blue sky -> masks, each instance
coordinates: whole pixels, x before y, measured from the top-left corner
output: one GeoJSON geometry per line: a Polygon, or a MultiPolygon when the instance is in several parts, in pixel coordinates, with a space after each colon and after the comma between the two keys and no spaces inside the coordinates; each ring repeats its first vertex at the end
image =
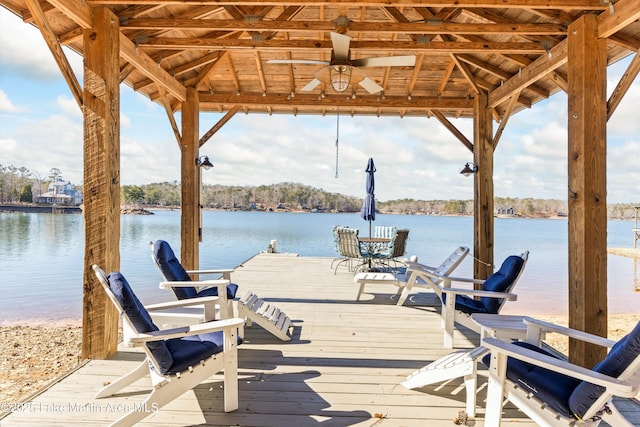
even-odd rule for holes
{"type": "MultiPolygon", "coordinates": [[[[434,118],[340,117],[337,179],[336,174],[336,117],[247,115],[237,114],[201,150],[201,154],[210,156],[216,167],[203,173],[204,184],[257,185],[284,182],[297,182],[335,192],[363,197],[365,178],[364,170],[368,158],[372,156],[376,164],[376,199],[383,201],[402,198],[425,199],[471,199],[473,195],[473,178],[458,174],[464,163],[472,161],[472,154],[434,118]]],[[[82,183],[83,159],[82,115],[39,32],[0,6],[0,113],[0,165],[26,166],[44,178],[54,166],[61,170],[64,178],[75,184],[82,183]]],[[[566,199],[567,177],[567,96],[561,92],[510,118],[495,154],[495,196],[566,199]]],[[[180,153],[164,109],[123,85],[121,89],[121,184],[142,184],[180,179],[180,153]]],[[[640,116],[637,109],[640,104],[640,82],[636,81],[608,124],[607,187],[609,203],[640,202],[640,116]]],[[[628,58],[609,67],[608,92],[613,90],[628,63],[628,58]]],[[[201,135],[218,121],[222,114],[204,113],[200,117],[201,135]]],[[[81,83],[82,79],[82,58],[67,50],[67,56],[81,83]]],[[[471,120],[451,119],[470,141],[473,137],[471,120]]]]}

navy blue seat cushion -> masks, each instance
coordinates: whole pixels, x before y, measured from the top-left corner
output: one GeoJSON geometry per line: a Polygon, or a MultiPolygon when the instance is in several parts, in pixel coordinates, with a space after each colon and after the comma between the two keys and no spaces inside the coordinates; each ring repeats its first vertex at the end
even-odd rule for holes
{"type": "MultiPolygon", "coordinates": [[[[178,281],[182,282],[191,281],[190,277],[180,262],[176,257],[170,245],[165,240],[158,240],[153,243],[153,255],[156,263],[167,281],[178,281]]],[[[214,296],[218,296],[217,288],[209,288],[198,292],[195,287],[171,287],[178,299],[188,299],[197,297],[214,296]]],[[[235,298],[238,288],[237,284],[231,283],[227,288],[227,298],[231,299],[235,298]]]]}
{"type": "MultiPolygon", "coordinates": [[[[581,381],[565,375],[513,358],[508,358],[506,375],[508,379],[517,384],[556,411],[565,416],[570,417],[574,417],[568,402],[571,395],[581,381]]],[[[532,350],[545,355],[555,357],[552,353],[546,351],[536,346],[523,342],[514,342],[515,345],[532,350]]],[[[486,355],[482,361],[488,367],[490,363],[490,355],[486,355]]]]}
{"type": "MultiPolygon", "coordinates": [[[[216,296],[218,295],[218,289],[215,287],[211,287],[203,289],[196,294],[197,297],[216,296]]],[[[230,283],[227,287],[227,299],[234,299],[238,289],[238,285],[234,283],[230,283]]]]}
{"type": "MultiPolygon", "coordinates": [[[[513,255],[506,258],[499,270],[486,279],[483,285],[482,289],[487,291],[500,292],[509,292],[513,286],[524,265],[524,260],[522,257],[513,255]]],[[[456,295],[455,305],[455,309],[468,314],[481,313],[497,314],[501,305],[503,298],[482,297],[478,300],[465,295],[456,295]]],[[[442,292],[442,301],[446,304],[446,294],[442,292]]]]}
{"type": "Polygon", "coordinates": [[[223,332],[219,331],[192,336],[167,340],[167,346],[173,358],[174,362],[163,374],[173,374],[184,371],[190,366],[196,366],[199,362],[223,351],[223,332]]]}
{"type": "MultiPolygon", "coordinates": [[[[152,320],[149,314],[137,297],[131,288],[124,276],[119,272],[113,272],[108,275],[108,281],[110,289],[120,303],[123,309],[125,314],[130,320],[134,328],[137,333],[146,333],[160,330],[152,320]]],[[[162,371],[167,370],[173,365],[174,361],[172,354],[163,340],[145,343],[153,355],[162,371]]]]}
{"type": "MultiPolygon", "coordinates": [[[[189,367],[193,366],[215,354],[222,352],[224,340],[223,331],[213,332],[162,341],[149,342],[146,344],[158,364],[161,374],[173,374],[183,371],[189,367]]],[[[114,272],[108,275],[108,280],[110,288],[120,303],[126,315],[131,321],[137,333],[157,331],[160,330],[153,322],[148,312],[141,303],[122,274],[118,272],[114,272]]],[[[242,340],[238,338],[238,344],[242,344],[242,340]]]]}
{"type": "MultiPolygon", "coordinates": [[[[593,370],[600,373],[613,377],[619,377],[622,373],[640,353],[640,321],[631,332],[620,340],[613,346],[605,359],[594,366],[593,370]]],[[[569,405],[574,414],[581,417],[602,394],[605,390],[604,387],[583,381],[577,387],[569,399],[569,405]]]]}

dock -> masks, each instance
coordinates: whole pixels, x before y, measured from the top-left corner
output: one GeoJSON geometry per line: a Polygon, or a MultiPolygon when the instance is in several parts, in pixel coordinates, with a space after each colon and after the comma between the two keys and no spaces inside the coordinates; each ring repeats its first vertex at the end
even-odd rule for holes
{"type": "MultiPolygon", "coordinates": [[[[245,341],[239,348],[239,409],[229,413],[223,412],[221,376],[214,376],[146,418],[140,426],[175,426],[198,425],[253,426],[450,426],[465,407],[465,389],[461,378],[412,391],[400,385],[411,373],[453,351],[444,348],[437,296],[428,292],[417,294],[401,307],[395,305],[396,286],[370,284],[357,302],[358,286],[346,268],[339,268],[336,275],[331,268],[331,258],[299,257],[292,254],[263,253],[252,258],[236,269],[231,279],[240,285],[240,293],[249,290],[287,313],[294,325],[291,341],[281,341],[256,324],[245,330],[245,341]]],[[[148,389],[147,380],[141,380],[114,397],[96,400],[92,396],[107,382],[112,382],[127,372],[143,359],[142,353],[122,347],[111,359],[89,361],[27,402],[17,411],[0,420],[0,426],[104,426],[117,419],[123,410],[143,401],[148,389]]],[[[479,335],[467,329],[455,333],[454,349],[473,348],[479,344],[479,335]]],[[[521,426],[536,426],[533,422],[509,404],[505,408],[504,425],[513,422],[521,426]]],[[[478,413],[468,425],[483,426],[486,379],[481,376],[478,397],[478,413]]],[[[620,408],[628,417],[640,423],[640,406],[634,401],[624,401],[620,408]]],[[[167,301],[174,297],[167,291],[167,301]]]]}

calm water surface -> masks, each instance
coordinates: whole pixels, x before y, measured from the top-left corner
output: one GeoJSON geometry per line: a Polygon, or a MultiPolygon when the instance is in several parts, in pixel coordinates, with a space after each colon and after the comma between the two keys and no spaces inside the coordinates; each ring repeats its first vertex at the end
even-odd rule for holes
{"type": "MultiPolygon", "coordinates": [[[[77,319],[81,318],[84,232],[82,215],[68,215],[0,213],[0,323],[20,320],[77,319]]],[[[237,266],[266,248],[271,240],[277,240],[278,251],[308,256],[336,257],[331,230],[333,225],[347,225],[359,228],[361,235],[368,235],[368,224],[356,214],[319,214],[205,211],[203,218],[203,242],[200,247],[201,267],[206,268],[237,266]]],[[[505,306],[505,313],[550,314],[566,314],[567,301],[567,220],[507,219],[497,218],[495,222],[496,243],[495,258],[498,264],[509,255],[530,250],[529,262],[517,287],[518,301],[505,306]]],[[[162,278],[150,259],[149,240],[165,239],[179,252],[180,211],[157,211],[151,216],[122,216],[121,231],[121,270],[133,285],[144,304],[167,300],[169,294],[156,286],[162,278]]],[[[469,217],[442,217],[399,215],[377,215],[374,225],[391,225],[411,229],[407,246],[407,255],[417,255],[421,261],[437,265],[459,245],[473,246],[473,219],[469,217]]],[[[608,259],[609,309],[611,313],[640,313],[640,293],[634,291],[640,285],[640,260],[610,255],[608,259]]],[[[610,247],[632,247],[632,221],[610,221],[608,225],[608,243],[610,247]]],[[[469,255],[456,271],[456,275],[469,276],[472,271],[472,260],[469,255]]]]}

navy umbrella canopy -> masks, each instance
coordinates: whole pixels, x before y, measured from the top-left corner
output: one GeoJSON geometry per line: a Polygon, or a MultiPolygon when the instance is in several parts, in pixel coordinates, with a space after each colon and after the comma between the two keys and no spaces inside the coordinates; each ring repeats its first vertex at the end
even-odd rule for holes
{"type": "Polygon", "coordinates": [[[375,189],[374,174],[376,170],[373,159],[369,158],[365,172],[367,173],[366,178],[366,195],[361,211],[361,216],[365,221],[369,221],[369,237],[371,237],[371,221],[375,221],[375,198],[374,191],[375,189]]]}

